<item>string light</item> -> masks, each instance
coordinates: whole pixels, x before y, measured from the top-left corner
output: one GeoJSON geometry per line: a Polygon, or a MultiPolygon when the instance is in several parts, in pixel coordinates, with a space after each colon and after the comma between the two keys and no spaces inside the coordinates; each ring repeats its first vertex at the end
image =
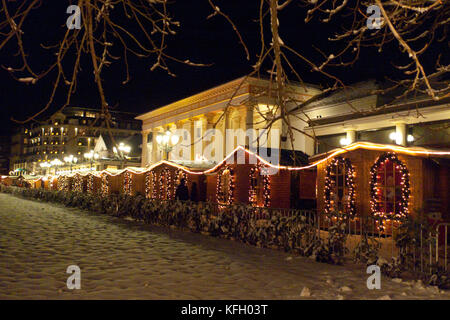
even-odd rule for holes
{"type": "Polygon", "coordinates": [[[58,189],[61,191],[67,192],[70,191],[70,177],[65,176],[61,176],[58,180],[58,189]]]}
{"type": "Polygon", "coordinates": [[[187,184],[188,180],[188,174],[184,171],[180,169],[179,168],[176,172],[176,186],[180,185],[181,184],[181,180],[184,179],[186,182],[187,184]]]}
{"type": "MultiPolygon", "coordinates": [[[[220,169],[222,165],[238,151],[241,150],[250,155],[255,157],[266,166],[276,169],[294,170],[300,170],[309,169],[315,167],[319,164],[327,161],[341,154],[358,149],[394,151],[395,152],[418,156],[418,155],[433,156],[449,156],[450,152],[446,151],[429,150],[422,148],[408,148],[399,146],[378,144],[366,142],[357,142],[350,145],[343,147],[331,152],[328,156],[309,165],[301,167],[275,165],[267,161],[257,154],[248,150],[241,146],[236,147],[232,152],[216,165],[209,169],[202,171],[193,171],[188,168],[178,164],[170,162],[166,160],[162,160],[146,168],[138,168],[132,169],[128,167],[115,173],[111,173],[107,169],[93,174],[99,177],[104,174],[115,176],[119,175],[126,171],[130,171],[134,174],[144,174],[162,165],[167,165],[193,175],[199,175],[212,173],[220,169]]],[[[40,178],[34,181],[38,181],[40,178]]]]}
{"type": "Polygon", "coordinates": [[[83,192],[83,176],[76,174],[73,179],[74,187],[74,191],[79,192],[83,192]]]}
{"type": "Polygon", "coordinates": [[[169,168],[164,168],[160,174],[160,178],[159,183],[161,190],[161,194],[163,197],[163,193],[165,196],[164,200],[168,200],[172,199],[173,191],[172,193],[173,186],[172,181],[172,177],[171,172],[169,168]],[[162,191],[164,188],[164,193],[162,191]]]}
{"type": "Polygon", "coordinates": [[[131,196],[132,194],[133,177],[130,171],[125,171],[123,178],[123,188],[124,194],[131,196]]]}
{"type": "Polygon", "coordinates": [[[155,171],[148,171],[145,176],[145,190],[146,198],[151,199],[156,199],[157,197],[156,177],[156,174],[153,172],[155,171]]]}
{"type": "Polygon", "coordinates": [[[249,196],[249,203],[254,207],[258,206],[258,201],[257,188],[256,188],[259,181],[257,176],[262,176],[263,188],[262,192],[263,202],[263,207],[270,207],[271,202],[270,201],[270,175],[266,174],[267,168],[264,168],[262,164],[258,162],[258,165],[250,169],[250,173],[249,196]]]}
{"type": "Polygon", "coordinates": [[[235,186],[234,179],[234,173],[232,169],[229,165],[225,165],[217,174],[216,189],[216,197],[219,207],[223,207],[228,206],[232,204],[234,200],[234,190],[235,186]],[[225,176],[229,176],[228,187],[228,191],[226,194],[224,191],[224,184],[228,181],[224,181],[225,176]]]}
{"type": "Polygon", "coordinates": [[[102,197],[106,197],[109,195],[110,191],[110,175],[106,174],[103,174],[101,177],[101,195],[102,197]]]}
{"type": "Polygon", "coordinates": [[[87,191],[92,194],[94,193],[94,182],[95,176],[91,174],[90,173],[87,177],[87,191]]]}

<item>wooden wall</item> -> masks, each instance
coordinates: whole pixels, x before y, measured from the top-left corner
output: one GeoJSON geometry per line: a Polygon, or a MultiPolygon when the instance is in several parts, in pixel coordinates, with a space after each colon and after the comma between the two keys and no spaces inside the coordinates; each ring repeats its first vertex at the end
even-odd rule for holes
{"type": "MultiPolygon", "coordinates": [[[[290,208],[290,172],[286,170],[278,170],[278,172],[270,176],[270,207],[277,208],[290,208]]],[[[230,164],[229,167],[233,170],[235,187],[234,192],[234,202],[245,204],[249,204],[250,173],[251,168],[255,167],[255,164],[230,164]]],[[[206,175],[207,195],[206,200],[210,202],[216,202],[217,178],[217,172],[206,175]]]]}
{"type": "Polygon", "coordinates": [[[271,196],[270,194],[271,202],[271,208],[290,208],[291,184],[291,180],[290,178],[291,172],[287,170],[278,170],[277,173],[270,176],[270,184],[271,196]]]}
{"type": "Polygon", "coordinates": [[[116,176],[111,176],[109,177],[110,185],[110,190],[109,188],[110,193],[123,193],[123,180],[121,175],[114,175],[116,176]]]}
{"type": "Polygon", "coordinates": [[[140,194],[144,196],[145,196],[145,174],[134,174],[132,173],[133,184],[132,185],[132,193],[133,195],[140,194]]]}

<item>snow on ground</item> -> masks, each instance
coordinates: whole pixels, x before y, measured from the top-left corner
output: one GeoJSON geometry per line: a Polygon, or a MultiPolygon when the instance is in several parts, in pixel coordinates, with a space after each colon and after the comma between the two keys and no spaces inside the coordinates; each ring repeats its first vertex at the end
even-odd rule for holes
{"type": "Polygon", "coordinates": [[[315,262],[310,259],[268,249],[257,248],[232,241],[168,229],[147,226],[142,224],[55,205],[20,199],[6,194],[0,194],[0,299],[450,299],[450,293],[416,283],[382,278],[382,290],[368,290],[366,286],[367,275],[363,267],[354,265],[334,266],[315,262]],[[67,267],[74,264],[81,268],[81,290],[70,290],[66,288],[67,267]]]}

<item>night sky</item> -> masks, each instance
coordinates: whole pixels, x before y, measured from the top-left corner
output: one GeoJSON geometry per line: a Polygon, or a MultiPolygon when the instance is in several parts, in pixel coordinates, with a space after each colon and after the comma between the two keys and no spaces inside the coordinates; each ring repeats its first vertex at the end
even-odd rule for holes
{"type": "MultiPolygon", "coordinates": [[[[170,12],[181,24],[177,34],[169,39],[167,52],[178,58],[204,63],[213,63],[211,67],[193,67],[171,62],[170,67],[177,77],[171,77],[161,70],[150,72],[154,59],[139,59],[130,55],[130,64],[131,82],[122,86],[126,71],[120,61],[116,61],[104,73],[103,77],[108,103],[118,110],[142,113],[209,88],[245,75],[251,71],[259,49],[259,27],[256,21],[259,1],[226,0],[216,1],[222,11],[230,15],[238,27],[250,50],[251,60],[247,62],[244,51],[231,27],[220,15],[207,20],[207,16],[212,12],[207,0],[177,1],[170,6],[170,12]]],[[[1,122],[2,134],[8,134],[12,126],[11,117],[23,119],[42,108],[48,99],[55,74],[50,74],[35,85],[19,83],[11,77],[7,71],[0,69],[0,88],[1,122]]],[[[32,65],[38,72],[55,57],[40,47],[41,43],[54,43],[65,30],[65,22],[68,16],[65,12],[69,1],[45,1],[41,8],[33,12],[25,27],[24,41],[32,65]]],[[[326,26],[316,22],[304,24],[305,9],[295,4],[281,12],[281,36],[283,41],[305,54],[310,59],[318,63],[322,60],[314,45],[329,53],[333,52],[335,44],[325,40],[340,25],[340,21],[326,26]]],[[[372,49],[364,51],[364,57],[352,68],[330,70],[348,83],[372,78],[381,79],[391,68],[392,51],[381,55],[372,49]]],[[[77,92],[73,96],[71,105],[87,107],[99,107],[99,100],[91,70],[90,61],[86,59],[85,65],[79,76],[77,92]]],[[[303,77],[305,82],[326,86],[331,82],[322,76],[311,72],[310,68],[294,57],[290,57],[297,70],[303,77]]],[[[19,66],[15,43],[11,42],[0,53],[0,65],[5,66],[19,66]]],[[[51,107],[52,112],[58,110],[66,98],[63,85],[51,107]]]]}

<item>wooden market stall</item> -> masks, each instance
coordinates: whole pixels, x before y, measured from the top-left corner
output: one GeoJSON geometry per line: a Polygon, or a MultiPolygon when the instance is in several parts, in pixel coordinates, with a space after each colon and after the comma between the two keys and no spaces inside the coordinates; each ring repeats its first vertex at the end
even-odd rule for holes
{"type": "Polygon", "coordinates": [[[177,164],[166,161],[162,161],[149,168],[144,174],[145,194],[147,198],[155,199],[170,200],[175,199],[176,191],[182,180],[184,180],[188,189],[189,199],[195,201],[205,201],[206,197],[206,188],[205,177],[194,169],[190,169],[177,164]]]}
{"type": "MultiPolygon", "coordinates": [[[[251,205],[256,207],[289,208],[294,204],[292,198],[299,199],[303,197],[311,198],[313,207],[315,204],[315,194],[311,194],[310,190],[304,194],[305,188],[299,186],[302,182],[308,178],[304,173],[296,173],[283,167],[290,164],[290,159],[289,152],[282,150],[280,161],[281,166],[275,165],[270,166],[264,161],[253,154],[242,148],[237,150],[223,161],[213,168],[205,172],[207,184],[207,201],[216,202],[220,205],[229,205],[233,203],[239,203],[251,205]]],[[[314,169],[309,171],[315,179],[314,169]]]]}
{"type": "Polygon", "coordinates": [[[87,191],[87,175],[83,175],[79,173],[75,173],[73,177],[73,191],[82,193],[87,191]]]}
{"type": "Polygon", "coordinates": [[[449,170],[450,156],[446,151],[430,150],[419,148],[407,148],[390,145],[381,145],[361,142],[311,158],[312,162],[317,163],[317,196],[319,212],[345,212],[355,216],[365,215],[392,218],[418,214],[421,210],[427,215],[432,215],[438,219],[449,220],[449,170]]]}

